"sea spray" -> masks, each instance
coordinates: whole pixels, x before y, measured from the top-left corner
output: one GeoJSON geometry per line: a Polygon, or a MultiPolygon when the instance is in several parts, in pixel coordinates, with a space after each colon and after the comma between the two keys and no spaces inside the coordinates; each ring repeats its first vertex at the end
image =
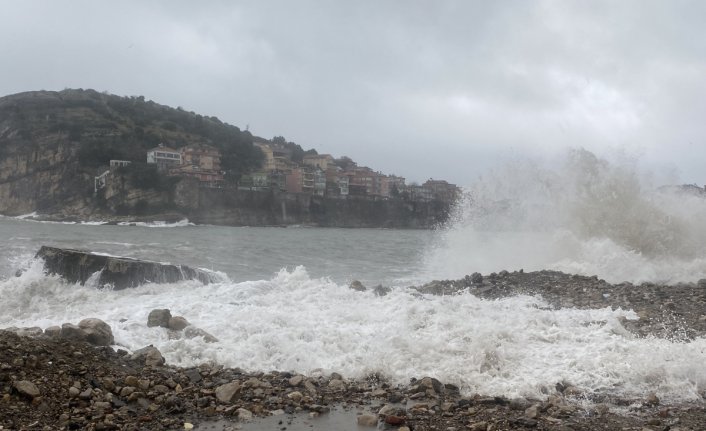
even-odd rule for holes
{"type": "Polygon", "coordinates": [[[504,170],[488,175],[466,188],[465,200],[458,207],[454,222],[440,232],[436,244],[427,251],[420,278],[458,278],[475,271],[486,273],[507,269],[541,270],[552,269],[581,274],[598,276],[612,282],[664,282],[695,281],[706,276],[706,198],[659,187],[630,162],[608,162],[585,150],[573,150],[561,163],[550,168],[526,161],[516,162],[504,170]]]}

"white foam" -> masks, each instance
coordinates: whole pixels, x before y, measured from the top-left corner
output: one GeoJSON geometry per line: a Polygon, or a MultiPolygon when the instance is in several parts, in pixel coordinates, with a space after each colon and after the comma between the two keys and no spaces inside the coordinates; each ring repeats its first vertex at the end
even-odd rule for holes
{"type": "Polygon", "coordinates": [[[428,250],[420,278],[457,278],[476,271],[485,273],[518,269],[533,270],[552,269],[587,275],[596,275],[612,282],[663,282],[696,281],[706,276],[706,198],[667,190],[659,191],[655,184],[645,179],[631,163],[611,163],[585,151],[575,151],[564,162],[549,169],[526,163],[519,163],[494,175],[490,175],[467,188],[466,200],[458,207],[453,223],[442,232],[436,244],[428,250]]]}
{"type": "Polygon", "coordinates": [[[35,265],[21,277],[0,281],[0,326],[46,326],[100,316],[112,326],[117,343],[133,350],[152,343],[161,350],[170,363],[185,366],[211,362],[253,370],[289,370],[305,373],[338,371],[349,377],[362,377],[372,372],[380,372],[399,383],[407,383],[409,378],[430,375],[461,386],[464,392],[495,395],[543,397],[542,389],[563,380],[590,391],[637,396],[653,391],[664,400],[695,400],[706,385],[706,372],[702,365],[706,340],[699,338],[690,343],[634,338],[618,323],[621,317],[636,319],[634,312],[623,310],[550,310],[536,298],[523,296],[487,302],[467,294],[455,296],[416,296],[401,288],[384,297],[354,291],[325,279],[311,279],[302,266],[291,271],[281,270],[273,279],[238,283],[227,282],[204,286],[197,282],[144,286],[119,292],[65,284],[53,277],[45,277],[35,265]],[[154,308],[167,308],[220,339],[219,343],[205,343],[202,339],[169,340],[164,329],[146,327],[147,314],[154,308]]]}
{"type": "Polygon", "coordinates": [[[143,227],[164,228],[170,228],[191,226],[195,226],[195,224],[190,222],[186,218],[179,221],[171,223],[164,221],[142,222],[121,222],[117,225],[124,226],[139,226],[143,227]]]}

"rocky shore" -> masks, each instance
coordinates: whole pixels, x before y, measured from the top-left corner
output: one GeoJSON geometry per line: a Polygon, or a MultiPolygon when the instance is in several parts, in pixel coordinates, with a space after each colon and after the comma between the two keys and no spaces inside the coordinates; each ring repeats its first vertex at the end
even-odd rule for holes
{"type": "MultiPolygon", "coordinates": [[[[427,376],[413,376],[407,385],[394,385],[378,374],[355,380],[339,374],[305,376],[285,371],[253,372],[207,364],[192,368],[177,368],[164,363],[158,351],[150,346],[132,354],[109,347],[111,335],[98,319],[87,319],[76,325],[66,324],[61,327],[0,331],[0,429],[174,430],[179,429],[291,429],[294,416],[312,418],[339,415],[348,422],[344,429],[477,431],[533,429],[540,430],[706,430],[706,410],[703,400],[677,405],[666,403],[653,393],[627,400],[606,394],[591,394],[567,381],[551,382],[543,399],[514,399],[462,393],[455,385],[427,376]]],[[[516,272],[485,275],[475,274],[459,280],[433,282],[413,288],[420,294],[472,294],[488,300],[513,295],[539,295],[550,308],[568,307],[589,308],[620,307],[634,310],[640,319],[621,322],[625,330],[637,337],[654,336],[687,342],[706,333],[706,282],[670,286],[649,284],[637,285],[626,283],[612,285],[594,277],[573,276],[555,272],[543,271],[531,273],[516,272]]],[[[210,336],[191,327],[186,319],[170,315],[167,310],[153,310],[147,325],[162,326],[174,336],[210,336]]],[[[361,291],[368,289],[360,283],[352,283],[351,288],[361,291]]],[[[387,293],[386,287],[373,288],[379,296],[387,293]]]]}

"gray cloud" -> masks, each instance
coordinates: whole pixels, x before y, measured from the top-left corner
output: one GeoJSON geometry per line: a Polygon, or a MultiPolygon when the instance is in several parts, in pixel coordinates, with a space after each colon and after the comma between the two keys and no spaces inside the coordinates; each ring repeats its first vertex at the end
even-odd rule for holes
{"type": "Polygon", "coordinates": [[[192,2],[0,1],[5,23],[0,30],[0,95],[35,89],[92,88],[122,95],[143,95],[158,102],[217,117],[266,137],[282,135],[302,145],[340,156],[345,154],[373,168],[421,181],[429,177],[444,178],[463,184],[508,158],[527,156],[545,157],[569,147],[581,146],[601,154],[621,150],[641,155],[646,165],[680,170],[682,181],[706,183],[701,163],[706,157],[706,131],[701,125],[706,114],[706,32],[702,29],[706,11],[704,2],[618,1],[511,1],[457,1],[333,2],[299,1],[192,2]]]}

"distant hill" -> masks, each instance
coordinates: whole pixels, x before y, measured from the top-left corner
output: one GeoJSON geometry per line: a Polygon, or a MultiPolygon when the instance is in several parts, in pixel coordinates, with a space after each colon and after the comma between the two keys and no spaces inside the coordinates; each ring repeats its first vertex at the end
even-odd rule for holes
{"type": "Polygon", "coordinates": [[[141,96],[123,97],[97,92],[93,90],[69,89],[62,91],[41,91],[21,93],[0,98],[0,213],[17,214],[29,210],[51,210],[55,207],[66,205],[66,200],[79,201],[92,186],[93,177],[106,168],[112,158],[144,163],[146,151],[162,143],[175,148],[191,144],[205,143],[216,147],[222,152],[222,165],[228,180],[235,181],[243,174],[259,168],[262,161],[262,152],[252,144],[254,139],[262,139],[218,119],[158,104],[141,96]]]}

